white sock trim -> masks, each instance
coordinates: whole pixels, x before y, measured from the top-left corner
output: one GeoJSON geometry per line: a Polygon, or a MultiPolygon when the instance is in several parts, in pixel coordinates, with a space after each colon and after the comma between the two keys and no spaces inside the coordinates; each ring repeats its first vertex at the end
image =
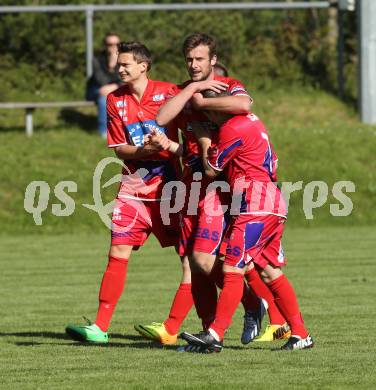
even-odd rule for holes
{"type": "Polygon", "coordinates": [[[209,328],[208,331],[216,340],[217,341],[219,342],[220,340],[219,335],[211,328],[209,328]]]}

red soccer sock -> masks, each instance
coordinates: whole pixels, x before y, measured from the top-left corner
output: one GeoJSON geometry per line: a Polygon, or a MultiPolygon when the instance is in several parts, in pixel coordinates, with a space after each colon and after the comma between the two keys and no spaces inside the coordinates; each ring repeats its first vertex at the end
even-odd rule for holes
{"type": "Polygon", "coordinates": [[[246,279],[248,284],[257,296],[263,299],[267,302],[268,306],[268,312],[270,324],[277,325],[281,325],[285,324],[286,320],[285,319],[279,310],[276,304],[275,305],[274,297],[268,286],[264,283],[256,269],[253,269],[245,274],[246,279]]]}
{"type": "Polygon", "coordinates": [[[215,318],[215,314],[217,302],[217,289],[215,284],[210,277],[200,272],[192,272],[192,294],[196,310],[198,317],[202,320],[203,329],[207,329],[214,319],[215,318]]]}
{"type": "Polygon", "coordinates": [[[281,275],[281,276],[267,284],[273,294],[275,298],[275,302],[278,306],[281,312],[286,319],[291,329],[291,334],[299,336],[303,338],[308,337],[308,332],[304,324],[303,319],[300,312],[298,302],[294,290],[292,286],[289,282],[285,275],[281,275]]]}
{"type": "MultiPolygon", "coordinates": [[[[257,297],[251,289],[244,283],[243,295],[241,301],[245,311],[257,311],[259,302],[257,297]]],[[[218,260],[215,263],[211,272],[211,276],[212,278],[220,289],[223,289],[224,281],[223,262],[218,260]]]]}
{"type": "Polygon", "coordinates": [[[173,335],[177,334],[182,323],[193,305],[193,299],[191,289],[191,283],[181,283],[175,295],[170,311],[168,319],[164,321],[165,328],[169,334],[173,335]]]}
{"type": "Polygon", "coordinates": [[[224,286],[220,294],[218,301],[215,320],[210,326],[210,329],[214,330],[218,337],[222,340],[225,332],[231,324],[234,313],[236,309],[240,302],[243,292],[243,275],[238,273],[226,272],[224,279],[224,286]]]}
{"type": "Polygon", "coordinates": [[[125,284],[127,271],[128,260],[109,256],[108,265],[103,277],[99,294],[99,306],[95,323],[102,331],[107,332],[114,310],[123,290],[125,284]]]}

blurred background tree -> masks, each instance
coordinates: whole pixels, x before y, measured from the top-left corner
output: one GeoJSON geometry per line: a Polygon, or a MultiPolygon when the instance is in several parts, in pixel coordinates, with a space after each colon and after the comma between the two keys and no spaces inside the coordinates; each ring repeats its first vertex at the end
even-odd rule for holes
{"type": "MultiPolygon", "coordinates": [[[[267,10],[259,11],[195,11],[129,12],[94,12],[94,41],[96,50],[101,50],[103,37],[107,31],[117,32],[123,40],[141,40],[152,50],[154,61],[152,77],[179,83],[187,77],[181,53],[181,44],[186,35],[203,30],[217,37],[219,44],[219,58],[229,69],[231,74],[240,78],[251,88],[271,90],[277,86],[288,88],[292,85],[310,85],[316,88],[323,88],[332,92],[336,92],[336,9],[280,11],[267,10]]],[[[11,14],[0,14],[0,97],[2,101],[25,99],[41,100],[62,98],[83,99],[85,80],[85,16],[83,12],[41,14],[37,13],[11,14]]],[[[345,73],[346,79],[346,96],[352,98],[356,97],[356,22],[355,13],[345,13],[346,53],[345,73]]],[[[1,5],[49,5],[51,1],[35,0],[4,0],[1,5]]],[[[85,1],[56,0],[52,4],[85,4],[85,1]]],[[[106,4],[106,1],[92,0],[91,4],[106,4]]],[[[121,3],[143,3],[152,1],[138,1],[132,0],[121,3]]],[[[157,3],[171,3],[177,0],[164,0],[157,3]]]]}

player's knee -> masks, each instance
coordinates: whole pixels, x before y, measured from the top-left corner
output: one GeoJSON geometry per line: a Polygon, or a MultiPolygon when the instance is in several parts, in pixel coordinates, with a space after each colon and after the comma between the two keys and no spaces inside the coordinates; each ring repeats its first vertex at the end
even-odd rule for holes
{"type": "Polygon", "coordinates": [[[194,267],[203,272],[206,274],[210,274],[211,271],[213,267],[215,260],[215,256],[206,253],[193,251],[192,260],[194,267]]]}
{"type": "Polygon", "coordinates": [[[129,259],[130,256],[132,251],[133,246],[127,245],[113,245],[110,247],[109,256],[124,259],[129,259]]]}

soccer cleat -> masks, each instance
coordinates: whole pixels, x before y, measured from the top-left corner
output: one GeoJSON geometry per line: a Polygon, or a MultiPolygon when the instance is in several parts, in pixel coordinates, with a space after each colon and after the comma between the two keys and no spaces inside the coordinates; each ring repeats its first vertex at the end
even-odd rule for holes
{"type": "Polygon", "coordinates": [[[191,334],[187,332],[181,333],[180,337],[187,341],[189,345],[184,348],[184,352],[206,353],[221,352],[223,348],[223,344],[215,339],[208,331],[202,331],[196,334],[191,334]]]}
{"type": "Polygon", "coordinates": [[[171,345],[176,344],[177,340],[177,334],[173,335],[169,334],[166,329],[163,323],[158,323],[154,322],[150,325],[135,325],[134,327],[137,332],[142,336],[150,340],[158,342],[164,345],[171,345]]]}
{"type": "Polygon", "coordinates": [[[257,337],[253,340],[256,342],[271,342],[277,340],[288,339],[291,335],[291,333],[287,324],[284,325],[267,325],[267,326],[263,334],[258,337],[257,337]]]}
{"type": "Polygon", "coordinates": [[[262,322],[264,316],[266,311],[266,308],[263,300],[259,299],[260,303],[257,312],[247,311],[245,312],[244,317],[243,331],[241,336],[241,340],[242,344],[247,344],[254,340],[259,334],[261,330],[262,322]]]}
{"type": "Polygon", "coordinates": [[[108,333],[101,330],[97,325],[93,324],[88,320],[88,325],[79,326],[71,325],[67,325],[65,329],[66,333],[74,340],[82,342],[101,343],[108,343],[108,333]]]}
{"type": "Polygon", "coordinates": [[[315,345],[312,338],[309,334],[306,338],[302,339],[301,337],[297,336],[292,336],[288,339],[287,343],[283,345],[280,349],[281,350],[301,350],[311,348],[315,345]]]}

